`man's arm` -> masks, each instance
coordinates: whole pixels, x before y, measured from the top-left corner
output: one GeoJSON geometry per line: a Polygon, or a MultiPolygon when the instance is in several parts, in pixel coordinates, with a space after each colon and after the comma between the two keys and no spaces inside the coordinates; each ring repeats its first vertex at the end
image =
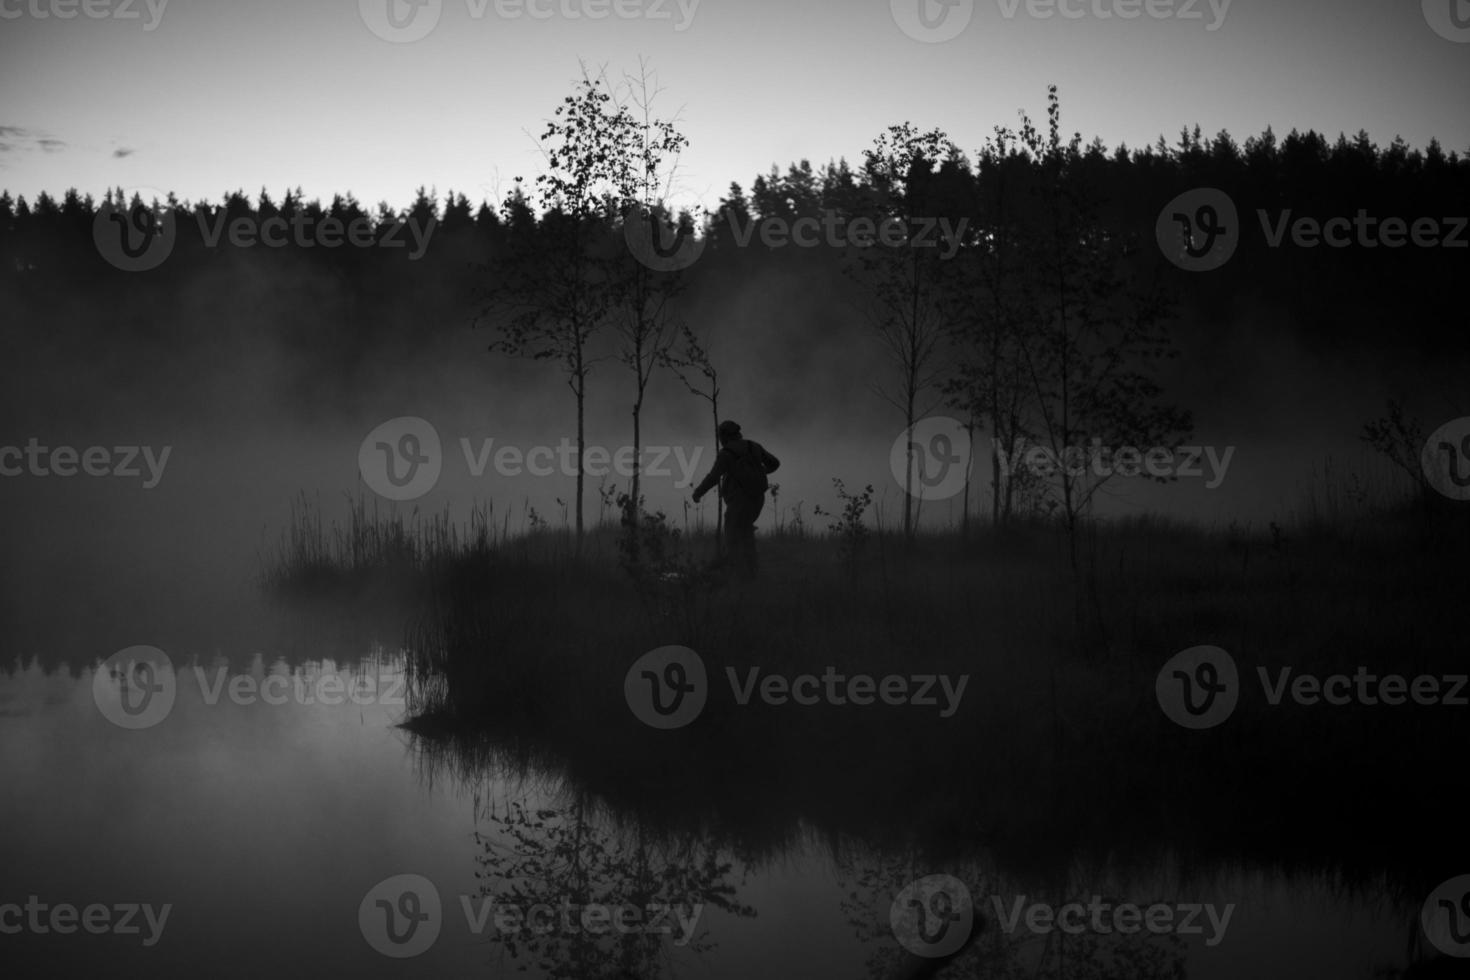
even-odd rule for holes
{"type": "Polygon", "coordinates": [[[762,457],[762,462],[766,473],[773,473],[779,468],[780,464],[779,460],[772,454],[763,447],[761,447],[762,457]]]}
{"type": "Polygon", "coordinates": [[[722,449],[717,454],[716,460],[709,475],[693,490],[692,497],[696,502],[713,487],[717,484],[719,480],[725,473],[728,466],[727,452],[722,449]]]}

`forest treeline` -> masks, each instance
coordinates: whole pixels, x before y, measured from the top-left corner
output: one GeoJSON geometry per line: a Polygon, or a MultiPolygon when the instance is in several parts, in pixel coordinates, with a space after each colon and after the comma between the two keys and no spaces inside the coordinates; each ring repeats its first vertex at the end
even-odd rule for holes
{"type": "MultiPolygon", "coordinates": [[[[1196,128],[1148,147],[1107,149],[1101,139],[1070,144],[1071,162],[1098,204],[1100,221],[1121,235],[1134,235],[1141,251],[1138,274],[1167,276],[1184,313],[1217,323],[1254,304],[1280,310],[1301,333],[1330,341],[1412,340],[1434,349],[1463,344],[1454,289],[1470,254],[1465,245],[1434,248],[1271,248],[1260,230],[1256,209],[1322,219],[1356,214],[1443,219],[1470,214],[1470,158],[1440,147],[1412,148],[1399,139],[1380,147],[1364,133],[1334,138],[1309,130],[1279,138],[1269,129],[1240,143],[1224,131],[1209,139],[1196,128]],[[1166,201],[1197,186],[1221,188],[1235,200],[1247,232],[1237,253],[1222,269],[1192,276],[1166,265],[1152,244],[1153,224],[1166,201]]],[[[323,300],[339,286],[356,299],[351,321],[355,341],[462,328],[473,309],[478,277],[496,265],[510,247],[509,224],[535,204],[518,188],[502,201],[473,203],[462,193],[438,194],[422,187],[410,207],[365,206],[348,192],[321,203],[291,189],[282,194],[229,192],[218,202],[162,202],[174,215],[180,237],[168,259],[155,269],[131,274],[109,265],[93,241],[98,210],[123,191],[107,191],[101,200],[72,188],[57,198],[43,191],[32,199],[0,191],[0,278],[10,311],[29,313],[13,322],[21,333],[104,328],[101,323],[51,319],[44,314],[63,289],[68,300],[104,304],[116,312],[104,329],[112,333],[133,303],[149,306],[213,273],[212,284],[245,296],[260,284],[254,273],[279,274],[287,285],[320,275],[323,300]],[[323,220],[370,222],[377,241],[397,222],[435,223],[422,258],[411,260],[412,238],[399,233],[407,247],[301,246],[292,235],[281,248],[205,244],[219,220],[299,219],[313,242],[323,220]]],[[[756,219],[836,216],[839,222],[879,209],[883,194],[864,167],[839,160],[819,166],[804,160],[731,186],[716,212],[704,218],[709,245],[690,274],[691,290],[718,295],[767,268],[838,271],[839,260],[827,249],[767,248],[757,234],[745,248],[735,245],[736,231],[756,219]]],[[[948,185],[930,211],[968,220],[969,234],[981,236],[1006,208],[1027,208],[1025,184],[1042,165],[1015,146],[992,142],[947,164],[934,180],[948,185]]],[[[325,330],[314,335],[331,351],[343,338],[325,330]]]]}

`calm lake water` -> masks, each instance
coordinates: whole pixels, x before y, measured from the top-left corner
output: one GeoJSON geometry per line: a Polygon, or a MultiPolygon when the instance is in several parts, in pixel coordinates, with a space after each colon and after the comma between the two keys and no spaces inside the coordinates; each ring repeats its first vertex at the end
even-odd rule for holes
{"type": "Polygon", "coordinates": [[[0,934],[0,955],[10,976],[525,976],[557,975],[538,967],[537,949],[554,960],[581,950],[575,914],[541,913],[542,938],[504,909],[569,901],[564,885],[578,875],[612,915],[623,902],[643,905],[649,876],[699,864],[698,888],[721,888],[730,910],[706,903],[696,922],[697,943],[679,945],[680,925],[646,943],[637,974],[705,978],[876,977],[898,948],[888,916],[897,891],[912,879],[944,872],[965,883],[984,923],[983,959],[945,975],[1030,976],[1038,957],[1049,956],[1045,976],[1098,977],[1115,955],[1129,975],[1179,963],[1189,978],[1364,977],[1404,962],[1406,936],[1418,912],[1317,878],[1298,878],[1255,868],[1125,867],[1060,884],[1051,894],[1021,893],[984,867],[929,868],[854,840],[837,844],[807,832],[776,856],[744,857],[705,840],[662,841],[577,795],[555,774],[436,764],[403,728],[402,667],[379,650],[376,659],[348,670],[310,657],[291,668],[269,652],[230,665],[179,656],[151,680],[175,691],[166,715],[115,723],[121,688],[115,676],[28,661],[0,680],[0,830],[4,840],[0,902],[21,906],[0,921],[13,927],[36,901],[41,927],[0,934]],[[1220,936],[1201,912],[1202,935],[1066,938],[1062,971],[1055,966],[1057,933],[1004,928],[1017,905],[1058,904],[1097,892],[1140,905],[1234,907],[1220,936]],[[76,906],[76,921],[120,923],[131,903],[147,908],[130,917],[136,932],[92,934],[55,915],[53,906],[76,906]],[[419,921],[416,955],[401,958],[378,951],[387,929],[407,936],[410,916],[419,921]]]}

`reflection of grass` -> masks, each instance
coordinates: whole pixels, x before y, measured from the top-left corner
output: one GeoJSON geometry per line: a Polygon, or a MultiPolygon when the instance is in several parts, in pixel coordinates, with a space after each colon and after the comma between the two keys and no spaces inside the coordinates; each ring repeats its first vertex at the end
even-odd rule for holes
{"type": "MultiPolygon", "coordinates": [[[[435,530],[409,561],[397,562],[399,531],[384,532],[386,566],[414,583],[418,606],[408,630],[417,729],[428,738],[479,732],[496,741],[534,742],[542,761],[615,806],[658,825],[723,828],[756,848],[780,846],[800,826],[897,846],[920,840],[938,853],[996,844],[1011,861],[1044,865],[1079,851],[1141,855],[1169,845],[1185,855],[1380,872],[1415,886],[1463,860],[1452,841],[1420,831],[1426,814],[1440,812],[1467,729],[1465,707],[1266,707],[1255,668],[1291,665],[1296,673],[1464,673],[1465,521],[1456,511],[1448,517],[1387,516],[1344,533],[1324,528],[1198,530],[1150,519],[1099,526],[1087,539],[1085,592],[1103,636],[1078,636],[1076,591],[1062,542],[1046,527],[978,535],[968,546],[951,537],[926,537],[908,550],[892,535],[875,534],[859,575],[847,574],[831,537],[781,537],[762,540],[763,582],[699,592],[700,616],[660,616],[618,566],[615,528],[594,533],[579,562],[559,543],[498,540],[435,530]],[[736,705],[725,671],[820,675],[829,664],[847,674],[969,674],[961,709],[947,720],[935,708],[736,705]],[[1236,656],[1245,691],[1233,718],[1212,732],[1186,732],[1165,719],[1154,700],[1154,674],[1173,652],[1201,643],[1219,644],[1236,656]],[[644,651],[673,642],[693,646],[709,669],[712,693],[702,716],[686,729],[658,733],[638,723],[623,700],[624,673],[644,651]]],[[[371,572],[327,560],[306,581],[347,581],[371,572]]],[[[699,537],[681,546],[713,550],[699,537]]]]}

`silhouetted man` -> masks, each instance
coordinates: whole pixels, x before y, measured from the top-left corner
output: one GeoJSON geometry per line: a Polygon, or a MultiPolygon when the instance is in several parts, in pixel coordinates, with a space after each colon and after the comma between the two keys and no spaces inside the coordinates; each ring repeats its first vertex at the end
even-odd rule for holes
{"type": "Polygon", "coordinates": [[[768,484],[767,475],[779,469],[779,460],[754,441],[743,438],[738,424],[728,420],[720,423],[717,430],[721,446],[711,472],[694,490],[692,496],[695,503],[717,483],[726,506],[724,527],[727,561],[733,561],[742,577],[753,578],[758,570],[755,543],[755,523],[763,507],[768,484]]]}

